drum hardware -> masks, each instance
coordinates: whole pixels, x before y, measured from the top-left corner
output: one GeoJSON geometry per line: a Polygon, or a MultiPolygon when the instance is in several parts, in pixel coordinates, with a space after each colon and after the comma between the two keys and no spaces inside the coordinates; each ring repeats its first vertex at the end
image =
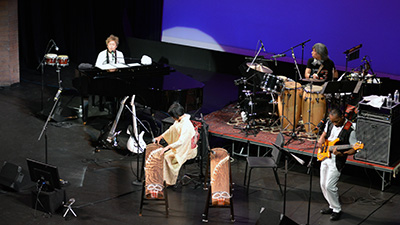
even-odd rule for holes
{"type": "MultiPolygon", "coordinates": [[[[281,93],[278,97],[278,106],[279,116],[278,120],[280,120],[281,130],[291,129],[296,127],[300,117],[301,109],[301,104],[295,104],[296,99],[301,99],[302,90],[295,90],[302,88],[300,84],[296,82],[292,81],[285,82],[281,93]],[[293,113],[294,120],[291,120],[291,113],[293,113]]],[[[276,120],[274,124],[276,124],[276,120]]]]}
{"type": "Polygon", "coordinates": [[[304,87],[303,102],[303,109],[302,111],[304,126],[308,136],[315,136],[315,132],[314,128],[316,127],[316,123],[320,121],[325,117],[326,107],[326,103],[324,95],[320,94],[322,87],[313,85],[313,81],[304,87]],[[308,105],[307,103],[308,100],[308,105]]]}
{"type": "Polygon", "coordinates": [[[296,96],[294,99],[294,103],[295,107],[294,108],[293,119],[294,123],[293,125],[293,129],[290,135],[290,139],[287,141],[285,145],[287,145],[294,140],[299,140],[299,138],[296,133],[296,125],[295,127],[296,121],[296,117],[297,99],[297,86],[298,77],[299,75],[301,81],[302,79],[302,78],[297,61],[297,60],[294,53],[294,48],[299,47],[297,46],[302,46],[302,63],[303,65],[304,51],[304,44],[310,41],[310,39],[308,40],[303,42],[297,45],[292,47],[284,52],[282,52],[282,54],[286,52],[291,51],[295,66],[295,70],[297,74],[295,77],[296,86],[294,90],[296,90],[295,91],[294,95],[296,96]]]}

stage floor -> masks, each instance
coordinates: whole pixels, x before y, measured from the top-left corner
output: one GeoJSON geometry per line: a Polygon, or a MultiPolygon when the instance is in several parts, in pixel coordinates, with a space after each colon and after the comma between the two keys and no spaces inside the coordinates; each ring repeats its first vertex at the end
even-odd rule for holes
{"type": "MultiPolygon", "coordinates": [[[[248,127],[246,123],[243,122],[237,104],[230,104],[222,109],[209,114],[205,116],[205,120],[209,126],[209,131],[211,135],[231,140],[258,146],[271,147],[280,131],[286,136],[284,148],[290,152],[308,156],[315,156],[317,150],[314,150],[317,135],[311,134],[307,134],[304,129],[296,130],[293,136],[293,130],[282,129],[277,118],[267,118],[255,119],[256,121],[255,125],[248,127]]],[[[349,156],[346,163],[352,165],[372,169],[378,171],[382,174],[382,191],[390,183],[391,177],[395,177],[399,171],[400,163],[399,161],[390,166],[387,166],[369,162],[354,159],[354,156],[349,156]]],[[[246,150],[238,153],[234,151],[231,153],[245,156],[252,153],[248,151],[251,149],[247,146],[246,150]]],[[[259,155],[259,149],[257,149],[257,155],[259,155]]],[[[303,122],[300,120],[299,125],[303,122]]]]}
{"type": "MultiPolygon", "coordinates": [[[[201,220],[207,193],[201,188],[195,188],[193,184],[176,189],[168,189],[168,194],[170,206],[169,217],[165,217],[163,206],[146,205],[141,218],[139,214],[141,186],[131,185],[136,179],[136,156],[123,151],[109,150],[94,151],[94,144],[100,134],[100,130],[115,118],[93,107],[87,124],[83,125],[80,118],[57,122],[51,120],[46,131],[47,140],[38,138],[45,123],[43,117],[36,115],[40,111],[41,95],[41,76],[36,71],[23,71],[21,83],[7,88],[0,88],[0,130],[1,134],[0,163],[6,162],[21,166],[24,170],[24,174],[28,177],[26,158],[30,158],[44,162],[47,148],[48,163],[57,166],[61,177],[69,183],[62,188],[66,191],[67,199],[74,198],[75,202],[72,206],[77,218],[70,213],[63,219],[64,208],[51,215],[33,209],[31,191],[35,187],[27,187],[18,192],[7,189],[0,189],[0,215],[3,224],[192,224],[203,224],[201,220]]],[[[400,216],[397,212],[400,206],[400,186],[395,178],[392,183],[384,192],[380,191],[380,175],[368,169],[350,165],[344,170],[339,182],[339,190],[343,211],[342,220],[333,223],[329,220],[329,216],[321,215],[318,210],[327,206],[319,187],[318,165],[316,164],[311,178],[307,173],[307,167],[299,165],[291,159],[287,176],[287,189],[286,216],[300,224],[306,224],[308,212],[310,216],[309,224],[337,224],[346,225],[361,224],[365,225],[382,224],[392,225],[400,222],[400,216]],[[308,210],[310,198],[310,212],[308,210]]],[[[271,170],[254,170],[248,196],[243,185],[245,166],[245,158],[239,155],[233,155],[231,164],[234,187],[233,195],[236,224],[255,224],[260,217],[260,208],[266,208],[268,214],[274,215],[283,211],[283,197],[280,193],[271,170]]],[[[208,122],[214,117],[221,122],[221,127],[211,127],[210,147],[223,147],[232,153],[232,144],[234,139],[236,148],[242,140],[268,145],[275,141],[275,133],[261,132],[256,136],[243,137],[239,131],[223,124],[231,117],[227,115],[220,117],[213,113],[236,97],[233,82],[234,76],[196,71],[187,69],[185,75],[189,70],[192,77],[206,84],[204,98],[205,106],[202,110],[208,122]],[[220,90],[231,90],[230,96],[222,97],[220,90]],[[219,134],[225,138],[213,136],[219,134]],[[219,97],[216,103],[215,96],[219,97]]],[[[63,83],[65,90],[62,95],[62,109],[79,109],[79,99],[71,89],[73,73],[66,68],[62,71],[63,83]]],[[[53,73],[45,76],[44,99],[45,108],[53,106],[53,97],[57,90],[57,75],[53,73]]],[[[228,209],[210,209],[208,224],[231,224],[228,209]]],[[[282,184],[284,183],[284,161],[279,162],[278,175],[282,184]]],[[[196,173],[199,169],[196,164],[186,166],[186,171],[196,173]]],[[[156,121],[161,123],[163,112],[155,112],[156,121]]],[[[294,141],[289,147],[300,149],[294,141]]],[[[305,160],[310,157],[299,154],[305,160]]],[[[276,221],[268,220],[268,225],[276,221]]],[[[307,142],[310,147],[313,142],[307,142]]]]}

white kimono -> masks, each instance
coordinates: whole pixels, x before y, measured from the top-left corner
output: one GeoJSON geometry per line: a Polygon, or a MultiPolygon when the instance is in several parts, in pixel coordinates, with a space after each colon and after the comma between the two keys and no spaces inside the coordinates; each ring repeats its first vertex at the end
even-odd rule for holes
{"type": "Polygon", "coordinates": [[[184,115],[180,121],[175,121],[173,125],[166,131],[162,135],[165,141],[171,146],[171,150],[165,152],[164,157],[164,179],[168,185],[173,185],[176,183],[180,168],[188,160],[194,158],[197,154],[197,141],[196,132],[188,114],[184,114],[184,115]]]}

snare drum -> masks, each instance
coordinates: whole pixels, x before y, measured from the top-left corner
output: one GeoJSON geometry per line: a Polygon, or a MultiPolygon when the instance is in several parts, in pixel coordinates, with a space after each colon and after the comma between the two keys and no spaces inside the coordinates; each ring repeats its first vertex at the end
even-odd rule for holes
{"type": "Polygon", "coordinates": [[[300,83],[298,83],[293,81],[289,81],[284,83],[281,95],[278,96],[278,110],[281,124],[283,129],[293,129],[293,125],[296,127],[299,121],[301,113],[301,98],[303,91],[300,83]],[[296,109],[296,114],[294,114],[294,109],[296,109]],[[295,89],[297,88],[296,93],[295,97],[295,89]],[[294,103],[296,98],[296,104],[294,103]]]}
{"type": "Polygon", "coordinates": [[[45,55],[45,59],[46,65],[49,65],[54,66],[56,64],[57,54],[49,53],[45,55]]]}
{"type": "Polygon", "coordinates": [[[314,85],[309,85],[304,88],[304,91],[302,101],[302,115],[305,128],[307,133],[312,132],[319,122],[324,118],[326,110],[326,99],[324,95],[320,93],[324,87],[320,86],[314,85]]]}
{"type": "Polygon", "coordinates": [[[266,92],[280,93],[284,82],[279,76],[277,76],[270,74],[265,74],[261,83],[261,89],[266,92]]]}
{"type": "Polygon", "coordinates": [[[57,58],[57,64],[60,66],[64,67],[69,65],[69,57],[66,55],[59,55],[57,58]]]}

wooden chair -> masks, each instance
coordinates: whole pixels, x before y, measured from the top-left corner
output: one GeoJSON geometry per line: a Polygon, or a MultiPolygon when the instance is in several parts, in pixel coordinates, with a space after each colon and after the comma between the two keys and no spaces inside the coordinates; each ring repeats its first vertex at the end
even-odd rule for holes
{"type": "MultiPolygon", "coordinates": [[[[280,190],[281,194],[283,194],[279,179],[277,172],[278,167],[277,165],[280,159],[281,153],[281,151],[274,146],[272,146],[271,156],[254,157],[248,156],[246,162],[246,166],[244,180],[244,184],[247,188],[246,192],[248,195],[251,175],[252,170],[255,168],[271,168],[273,171],[275,178],[280,190]],[[250,167],[248,178],[246,181],[248,167],[249,169],[250,167]]],[[[276,140],[275,144],[279,146],[283,147],[284,143],[284,138],[282,134],[283,133],[279,133],[276,139],[276,140]]]]}
{"type": "Polygon", "coordinates": [[[231,172],[230,159],[229,153],[225,149],[221,148],[213,148],[210,153],[210,183],[204,212],[202,215],[202,222],[208,222],[208,214],[209,208],[230,208],[230,218],[233,223],[235,221],[234,214],[233,201],[233,197],[232,193],[233,189],[231,172]]]}
{"type": "Polygon", "coordinates": [[[165,205],[166,217],[168,217],[168,208],[169,210],[168,202],[168,198],[166,186],[163,175],[163,158],[160,154],[160,151],[163,147],[157,144],[152,143],[147,145],[146,149],[145,162],[145,178],[143,182],[142,189],[140,207],[139,216],[142,216],[143,205],[150,201],[154,201],[163,202],[160,204],[165,205]]]}

